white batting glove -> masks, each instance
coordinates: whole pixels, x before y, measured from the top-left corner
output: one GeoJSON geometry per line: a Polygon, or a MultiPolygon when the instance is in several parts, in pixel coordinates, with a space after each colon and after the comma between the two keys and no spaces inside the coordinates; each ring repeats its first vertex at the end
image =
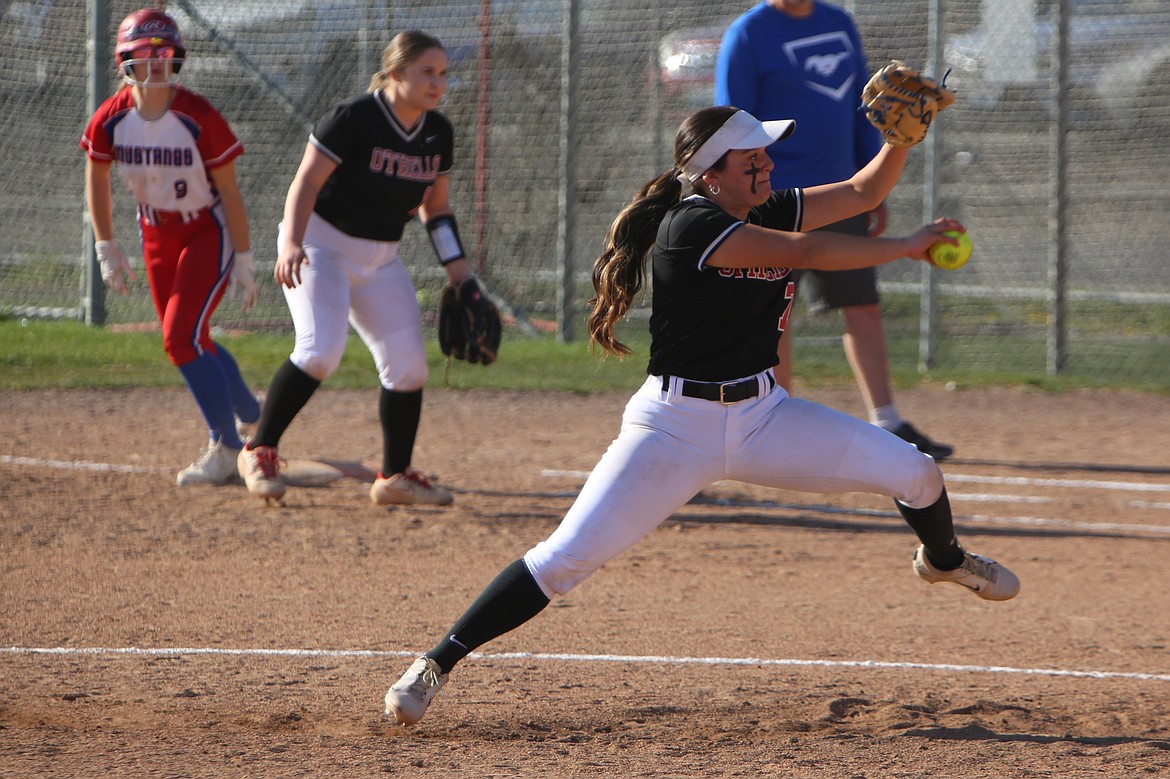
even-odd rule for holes
{"type": "Polygon", "coordinates": [[[236,251],[229,281],[228,296],[239,299],[241,311],[246,312],[254,306],[260,296],[260,289],[255,277],[254,258],[252,250],[240,252],[236,251]]]}
{"type": "Polygon", "coordinates": [[[115,241],[110,240],[95,241],[95,249],[103,281],[108,288],[115,290],[124,295],[128,294],[124,276],[137,281],[137,275],[128,260],[115,241]]]}

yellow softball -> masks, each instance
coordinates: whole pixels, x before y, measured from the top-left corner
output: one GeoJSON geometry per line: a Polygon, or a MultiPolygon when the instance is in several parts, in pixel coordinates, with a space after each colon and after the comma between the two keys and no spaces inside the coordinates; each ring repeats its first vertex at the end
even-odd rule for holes
{"type": "Polygon", "coordinates": [[[941,242],[934,244],[929,251],[930,258],[936,266],[948,270],[954,270],[963,266],[971,256],[973,246],[968,233],[959,231],[947,231],[942,234],[958,239],[958,245],[941,242]]]}

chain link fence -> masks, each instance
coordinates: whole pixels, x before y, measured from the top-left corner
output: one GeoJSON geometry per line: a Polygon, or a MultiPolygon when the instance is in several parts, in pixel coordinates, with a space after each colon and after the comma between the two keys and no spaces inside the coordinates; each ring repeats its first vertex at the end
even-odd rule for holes
{"type": "MultiPolygon", "coordinates": [[[[890,343],[915,343],[923,368],[959,364],[992,372],[1116,374],[1155,386],[1170,386],[1170,276],[1164,247],[1170,244],[1170,178],[1170,4],[1160,0],[889,0],[843,4],[855,15],[872,69],[895,57],[948,77],[960,100],[940,119],[890,199],[891,232],[910,231],[933,212],[963,219],[975,241],[976,255],[962,270],[945,274],[905,260],[880,269],[890,343]]],[[[182,82],[208,97],[228,118],[247,149],[238,166],[261,277],[271,271],[283,200],[314,121],[332,104],[363,91],[392,33],[413,27],[435,33],[449,49],[452,79],[442,108],[458,130],[452,199],[475,267],[525,330],[558,329],[564,337],[582,337],[590,268],[612,219],[639,186],[669,166],[674,131],[683,116],[713,100],[713,65],[721,31],[751,3],[712,0],[697,4],[587,0],[563,0],[173,0],[169,3],[189,50],[182,82]]],[[[0,313],[85,319],[87,308],[84,155],[76,145],[88,116],[86,52],[95,50],[86,25],[96,0],[28,0],[0,5],[0,152],[6,164],[0,196],[0,313]]],[[[409,227],[401,250],[429,311],[444,280],[421,227],[409,227]]],[[[290,329],[281,292],[267,282],[259,305],[245,316],[226,302],[216,316],[220,327],[290,329]]],[[[106,298],[104,316],[108,323],[152,322],[153,308],[142,281],[132,296],[106,298]]],[[[798,312],[793,326],[798,343],[840,335],[835,316],[798,312]]],[[[136,246],[133,205],[117,185],[114,229],[124,247],[136,246]]],[[[103,0],[107,51],[119,19],[144,3],[103,0]]],[[[108,57],[95,73],[108,96],[118,85],[108,57]]]]}

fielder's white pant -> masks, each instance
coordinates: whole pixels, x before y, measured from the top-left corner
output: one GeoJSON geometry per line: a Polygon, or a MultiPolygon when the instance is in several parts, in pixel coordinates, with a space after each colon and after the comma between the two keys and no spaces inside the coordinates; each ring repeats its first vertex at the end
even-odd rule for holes
{"type": "Polygon", "coordinates": [[[313,213],[307,225],[303,246],[308,262],[301,265],[301,283],[293,289],[283,288],[296,332],[295,345],[289,361],[310,376],[322,381],[337,369],[344,353],[350,323],[373,355],[381,385],[388,390],[407,392],[423,388],[428,376],[420,313],[414,286],[398,255],[398,243],[367,240],[348,235],[313,213]]]}
{"type": "Polygon", "coordinates": [[[620,433],[595,467],[574,504],[553,534],[524,554],[525,563],[547,598],[566,593],[608,561],[637,542],[705,487],[719,480],[728,479],[797,491],[823,493],[866,492],[887,495],[913,508],[925,508],[939,499],[944,479],[934,460],[900,438],[862,420],[809,401],[793,398],[771,382],[767,372],[759,374],[761,396],[730,405],[680,395],[681,380],[671,378],[669,391],[663,392],[662,377],[651,376],[626,405],[620,433]]]}

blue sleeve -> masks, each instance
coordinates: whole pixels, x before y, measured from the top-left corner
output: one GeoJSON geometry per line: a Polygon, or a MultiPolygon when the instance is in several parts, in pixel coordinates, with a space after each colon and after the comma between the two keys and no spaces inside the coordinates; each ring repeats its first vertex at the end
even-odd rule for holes
{"type": "Polygon", "coordinates": [[[854,102],[857,113],[854,142],[857,168],[859,170],[871,161],[881,148],[884,142],[879,132],[869,121],[861,101],[861,95],[870,77],[867,61],[856,26],[850,20],[849,33],[857,55],[857,76],[855,80],[855,91],[854,102]]]}
{"type": "Polygon", "coordinates": [[[715,73],[715,96],[714,104],[732,106],[755,114],[759,104],[757,69],[753,52],[744,30],[741,26],[734,24],[724,33],[717,57],[715,73]]]}

